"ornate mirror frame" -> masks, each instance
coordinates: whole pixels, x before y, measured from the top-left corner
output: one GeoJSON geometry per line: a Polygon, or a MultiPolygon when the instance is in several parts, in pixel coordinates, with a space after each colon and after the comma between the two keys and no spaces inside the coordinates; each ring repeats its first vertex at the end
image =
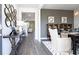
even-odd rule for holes
{"type": "Polygon", "coordinates": [[[10,27],[15,26],[16,28],[16,14],[17,12],[15,8],[14,10],[14,6],[10,4],[5,4],[4,13],[6,17],[5,19],[5,23],[7,27],[10,27]]]}

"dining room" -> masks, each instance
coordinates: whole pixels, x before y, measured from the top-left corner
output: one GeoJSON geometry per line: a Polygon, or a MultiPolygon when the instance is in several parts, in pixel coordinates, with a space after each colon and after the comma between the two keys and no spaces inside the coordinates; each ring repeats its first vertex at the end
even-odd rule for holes
{"type": "Polygon", "coordinates": [[[50,52],[50,54],[57,55],[77,55],[79,52],[79,48],[78,50],[79,46],[78,44],[79,38],[79,7],[78,7],[79,5],[77,4],[46,4],[46,6],[45,4],[41,10],[41,37],[42,43],[45,48],[45,50],[50,52]]]}

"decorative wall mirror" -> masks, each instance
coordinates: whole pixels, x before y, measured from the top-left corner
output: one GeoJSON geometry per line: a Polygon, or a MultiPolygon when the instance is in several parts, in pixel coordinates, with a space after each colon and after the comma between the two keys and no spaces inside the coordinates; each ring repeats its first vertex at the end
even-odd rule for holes
{"type": "Polygon", "coordinates": [[[48,23],[54,23],[54,17],[53,16],[49,16],[48,19],[48,23]]]}
{"type": "Polygon", "coordinates": [[[9,27],[11,26],[11,21],[7,18],[6,17],[5,22],[6,26],[9,27]]]}
{"type": "Polygon", "coordinates": [[[14,9],[14,6],[10,4],[5,4],[4,13],[6,17],[5,19],[5,23],[7,27],[11,27],[9,26],[13,27],[11,26],[16,26],[16,9],[14,9]]]}
{"type": "Polygon", "coordinates": [[[5,8],[10,8],[10,4],[4,4],[5,6],[5,8]]]}
{"type": "Polygon", "coordinates": [[[14,9],[13,5],[10,5],[11,12],[15,11],[14,10],[14,9]]]}
{"type": "Polygon", "coordinates": [[[4,12],[5,16],[9,18],[11,16],[10,13],[9,9],[5,8],[4,7],[4,12]]]}
{"type": "Polygon", "coordinates": [[[12,20],[14,21],[11,21],[11,26],[13,26],[11,27],[16,26],[16,20],[12,20]]]}

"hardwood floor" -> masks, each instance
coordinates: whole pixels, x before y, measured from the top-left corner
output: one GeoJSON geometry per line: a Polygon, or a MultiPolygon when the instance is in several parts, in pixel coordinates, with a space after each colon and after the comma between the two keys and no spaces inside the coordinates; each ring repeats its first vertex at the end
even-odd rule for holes
{"type": "Polygon", "coordinates": [[[28,36],[23,42],[18,51],[18,55],[46,55],[48,54],[44,51],[42,45],[41,47],[41,43],[40,43],[36,40],[34,38],[34,33],[29,33],[28,36]]]}

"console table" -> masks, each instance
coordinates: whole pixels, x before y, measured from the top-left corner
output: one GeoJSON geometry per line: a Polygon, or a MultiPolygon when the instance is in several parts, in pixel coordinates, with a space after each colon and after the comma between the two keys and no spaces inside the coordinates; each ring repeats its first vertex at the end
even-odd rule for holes
{"type": "Polygon", "coordinates": [[[9,40],[11,44],[12,48],[11,46],[12,50],[11,53],[12,55],[16,55],[17,53],[17,48],[19,45],[20,43],[21,45],[22,40],[26,38],[26,36],[24,35],[5,35],[7,36],[3,36],[3,38],[9,38],[9,40]],[[18,43],[16,45],[16,38],[18,38],[19,36],[19,40],[20,39],[18,43]]]}

